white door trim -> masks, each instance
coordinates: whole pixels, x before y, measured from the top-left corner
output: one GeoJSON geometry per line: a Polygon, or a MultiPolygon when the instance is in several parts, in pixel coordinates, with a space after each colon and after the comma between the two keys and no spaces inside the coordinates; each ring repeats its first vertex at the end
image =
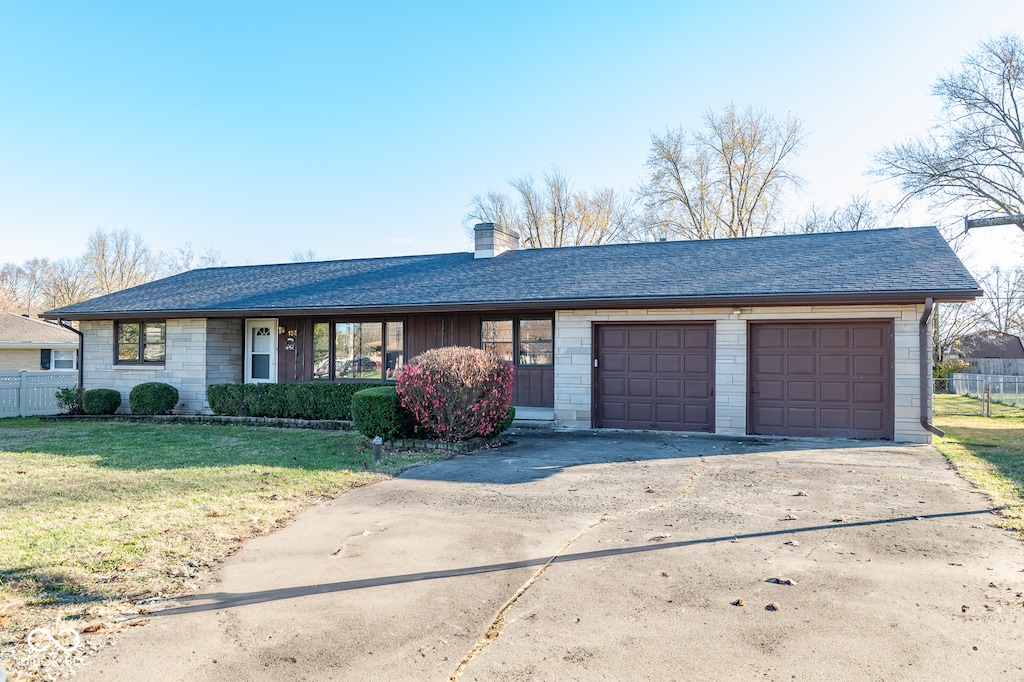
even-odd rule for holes
{"type": "Polygon", "coordinates": [[[276,318],[261,318],[259,319],[247,319],[245,326],[245,360],[244,379],[245,383],[276,383],[277,373],[277,351],[278,323],[276,318]],[[254,369],[257,376],[254,377],[254,369]]]}

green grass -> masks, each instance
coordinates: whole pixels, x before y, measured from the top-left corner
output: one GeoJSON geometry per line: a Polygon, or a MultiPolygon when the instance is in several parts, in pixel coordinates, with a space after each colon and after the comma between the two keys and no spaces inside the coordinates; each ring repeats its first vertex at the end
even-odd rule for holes
{"type": "Polygon", "coordinates": [[[951,412],[975,411],[965,410],[964,400],[980,402],[963,396],[935,394],[935,424],[947,433],[945,438],[935,439],[935,444],[964,477],[988,493],[994,504],[1003,508],[1000,526],[1018,531],[1024,538],[1024,409],[992,404],[992,417],[950,415],[951,412]]]}
{"type": "Polygon", "coordinates": [[[0,651],[15,642],[27,629],[64,619],[88,620],[157,593],[168,595],[192,588],[197,575],[236,550],[243,540],[275,529],[300,510],[352,488],[374,482],[424,461],[444,458],[442,453],[387,453],[377,462],[361,436],[346,432],[217,425],[108,422],[43,422],[33,419],[0,419],[0,651]]]}

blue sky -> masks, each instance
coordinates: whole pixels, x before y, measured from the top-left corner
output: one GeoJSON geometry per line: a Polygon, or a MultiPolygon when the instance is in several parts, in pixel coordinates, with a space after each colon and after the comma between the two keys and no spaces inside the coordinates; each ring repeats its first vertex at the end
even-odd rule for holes
{"type": "MultiPolygon", "coordinates": [[[[581,187],[606,186],[626,189],[640,182],[652,132],[698,126],[704,110],[732,101],[802,118],[810,136],[795,166],[807,185],[787,206],[797,216],[811,203],[835,205],[860,192],[896,199],[894,188],[864,174],[879,147],[925,131],[939,107],[929,86],[982,40],[1008,30],[1024,32],[1024,1],[902,2],[518,2],[514,3],[0,2],[0,262],[79,256],[92,230],[128,228],[141,233],[154,249],[215,249],[231,264],[289,261],[293,252],[313,249],[321,259],[469,250],[463,223],[472,195],[506,187],[508,178],[560,167],[581,187]]],[[[994,228],[968,245],[979,263],[1021,255],[1016,228],[994,228]]],[[[902,221],[922,225],[946,218],[919,207],[902,221]]]]}

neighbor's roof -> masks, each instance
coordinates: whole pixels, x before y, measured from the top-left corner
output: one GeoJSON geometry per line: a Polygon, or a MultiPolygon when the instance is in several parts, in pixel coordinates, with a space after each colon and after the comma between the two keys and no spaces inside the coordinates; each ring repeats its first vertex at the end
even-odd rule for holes
{"type": "Polygon", "coordinates": [[[51,347],[63,345],[78,346],[78,336],[73,332],[50,322],[26,317],[8,312],[0,312],[0,347],[51,347]]]}
{"type": "Polygon", "coordinates": [[[1024,345],[1020,337],[992,330],[975,333],[963,336],[953,343],[953,349],[960,357],[969,358],[1024,359],[1024,345]]]}
{"type": "Polygon", "coordinates": [[[481,260],[467,253],[218,268],[196,270],[45,313],[49,318],[94,319],[157,316],[206,316],[402,312],[426,310],[650,306],[697,306],[820,301],[970,300],[982,294],[977,284],[935,227],[917,227],[825,234],[696,241],[681,241],[520,250],[481,260]]]}

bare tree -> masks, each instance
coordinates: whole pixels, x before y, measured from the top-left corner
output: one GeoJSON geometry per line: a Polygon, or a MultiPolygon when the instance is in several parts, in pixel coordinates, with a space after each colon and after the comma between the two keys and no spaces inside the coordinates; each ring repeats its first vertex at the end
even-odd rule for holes
{"type": "Polygon", "coordinates": [[[85,275],[94,294],[103,295],[129,288],[151,281],[159,275],[159,264],[140,234],[125,229],[106,231],[98,228],[88,237],[87,250],[83,257],[85,275]]]}
{"type": "Polygon", "coordinates": [[[184,246],[179,247],[172,252],[161,254],[165,273],[171,275],[194,269],[225,266],[226,262],[219,251],[209,248],[201,255],[197,257],[194,252],[190,242],[186,242],[184,246]]]}
{"type": "Polygon", "coordinates": [[[92,294],[89,281],[85,272],[85,265],[82,258],[64,259],[53,262],[43,291],[46,309],[53,309],[70,305],[88,299],[92,294]]]}
{"type": "Polygon", "coordinates": [[[789,168],[790,159],[802,148],[805,137],[800,120],[792,116],[780,121],[762,109],[748,108],[741,113],[730,103],[723,112],[706,111],[703,130],[687,132],[680,128],[652,136],[651,151],[647,162],[648,176],[641,189],[649,220],[648,229],[656,236],[676,236],[688,239],[732,238],[763,235],[777,223],[779,205],[785,190],[799,186],[801,181],[789,168]]]}
{"type": "Polygon", "coordinates": [[[1024,332],[1024,271],[1017,269],[1005,270],[995,266],[978,280],[987,295],[980,300],[981,305],[980,326],[1000,332],[1017,335],[1024,332]]]}
{"type": "Polygon", "coordinates": [[[295,263],[312,262],[317,261],[317,255],[315,249],[308,249],[305,251],[293,251],[291,258],[291,261],[295,263]]]}
{"type": "Polygon", "coordinates": [[[1024,120],[1021,109],[1024,92],[1024,42],[1019,35],[1008,34],[981,43],[978,51],[964,57],[960,70],[941,77],[931,91],[943,101],[942,113],[927,136],[886,148],[876,156],[877,174],[897,179],[905,192],[904,201],[925,196],[942,208],[961,203],[970,211],[985,215],[998,214],[1019,214],[1024,212],[1024,120]]]}
{"type": "Polygon", "coordinates": [[[468,220],[474,222],[491,222],[503,225],[519,233],[523,248],[555,247],[592,245],[626,241],[636,233],[632,201],[612,189],[597,188],[590,192],[575,190],[569,177],[557,168],[545,174],[539,187],[532,176],[523,176],[509,181],[515,193],[511,196],[495,191],[473,197],[468,220]]]}
{"type": "Polygon", "coordinates": [[[0,305],[5,310],[27,315],[33,315],[41,311],[44,304],[44,291],[52,262],[45,258],[32,258],[19,265],[7,262],[0,269],[0,305]]]}
{"type": "Polygon", "coordinates": [[[853,231],[858,230],[875,229],[881,226],[883,219],[887,212],[882,209],[865,194],[851,196],[846,204],[829,211],[817,205],[812,205],[804,216],[796,225],[794,231],[808,234],[813,233],[853,231]]]}

